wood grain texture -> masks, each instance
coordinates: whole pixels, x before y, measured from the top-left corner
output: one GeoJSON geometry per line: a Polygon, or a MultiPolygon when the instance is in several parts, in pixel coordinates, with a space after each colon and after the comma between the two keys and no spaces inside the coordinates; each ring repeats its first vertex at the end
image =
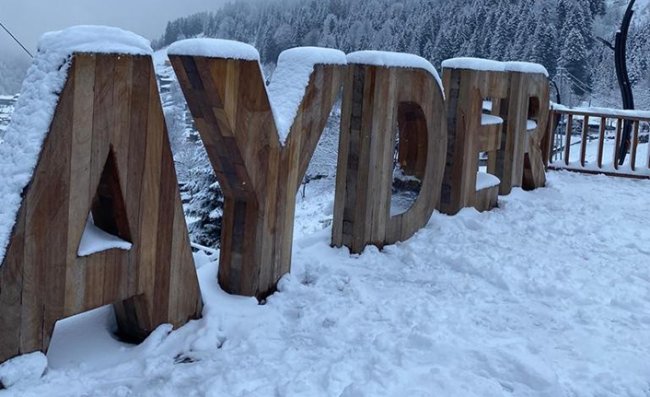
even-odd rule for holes
{"type": "Polygon", "coordinates": [[[509,141],[507,134],[509,110],[513,106],[508,102],[509,88],[508,74],[503,72],[494,72],[463,69],[443,69],[443,80],[447,103],[447,130],[448,134],[446,163],[439,208],[441,212],[452,215],[466,207],[475,207],[480,210],[488,210],[496,206],[497,196],[494,189],[486,189],[477,196],[476,186],[479,152],[488,152],[488,172],[493,173],[496,168],[506,168],[506,163],[511,160],[504,149],[504,145],[515,145],[515,142],[509,141]],[[492,101],[492,114],[500,117],[505,121],[505,125],[482,125],[483,102],[486,98],[492,101]]]}
{"type": "Polygon", "coordinates": [[[70,71],[31,181],[23,195],[23,200],[0,273],[0,362],[19,354],[47,350],[56,321],[106,304],[114,304],[121,333],[134,340],[142,340],[161,323],[170,323],[177,327],[201,314],[202,304],[180,200],[172,157],[150,57],[115,55],[74,54],[70,71]],[[90,212],[96,225],[133,243],[130,251],[112,249],[84,257],[77,257],[78,247],[90,212]]]}
{"type": "Polygon", "coordinates": [[[218,279],[222,288],[230,293],[264,298],[275,290],[278,279],[290,270],[296,193],[324,128],[339,91],[345,67],[334,65],[315,65],[309,83],[284,146],[280,142],[263,76],[257,61],[185,56],[169,56],[224,195],[220,259],[218,279]]]}
{"type": "Polygon", "coordinates": [[[546,172],[545,160],[547,156],[549,143],[545,142],[548,128],[550,109],[550,89],[548,77],[543,74],[525,73],[512,73],[512,75],[523,75],[519,81],[523,86],[523,97],[511,97],[511,101],[518,100],[526,106],[522,114],[517,115],[517,120],[523,120],[526,141],[525,146],[521,185],[526,190],[531,190],[545,186],[546,180],[546,172]],[[530,131],[526,129],[525,124],[527,120],[535,121],[536,127],[530,131]]]}
{"type": "Polygon", "coordinates": [[[443,95],[438,85],[430,74],[423,70],[372,66],[356,64],[348,66],[344,87],[332,237],[332,246],[347,246],[351,252],[360,253],[369,243],[379,247],[408,239],[428,222],[438,200],[443,173],[446,147],[446,121],[443,95]],[[404,144],[400,143],[399,162],[407,175],[417,176],[421,181],[420,194],[407,212],[390,217],[390,203],[393,174],[393,163],[392,159],[397,129],[404,144]]]}

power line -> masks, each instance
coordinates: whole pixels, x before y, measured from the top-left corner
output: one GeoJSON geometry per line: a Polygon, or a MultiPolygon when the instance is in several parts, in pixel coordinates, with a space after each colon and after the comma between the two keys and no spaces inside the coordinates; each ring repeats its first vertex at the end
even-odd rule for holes
{"type": "Polygon", "coordinates": [[[2,27],[11,37],[32,59],[33,57],[33,55],[27,49],[11,32],[0,20],[0,27],[2,27]]]}

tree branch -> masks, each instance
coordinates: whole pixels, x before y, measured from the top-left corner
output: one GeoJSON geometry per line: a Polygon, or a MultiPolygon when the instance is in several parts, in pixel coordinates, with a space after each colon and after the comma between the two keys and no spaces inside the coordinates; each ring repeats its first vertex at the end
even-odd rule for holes
{"type": "Polygon", "coordinates": [[[601,37],[597,36],[596,35],[596,39],[606,46],[607,47],[611,49],[611,50],[615,50],[614,44],[613,46],[609,41],[608,41],[601,37]]]}

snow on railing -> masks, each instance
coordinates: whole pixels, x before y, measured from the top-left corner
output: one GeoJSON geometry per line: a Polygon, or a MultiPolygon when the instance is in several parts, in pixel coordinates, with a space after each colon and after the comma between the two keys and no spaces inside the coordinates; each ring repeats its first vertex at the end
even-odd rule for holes
{"type": "Polygon", "coordinates": [[[650,111],[643,111],[597,108],[570,108],[552,103],[548,135],[549,140],[548,167],[552,169],[565,169],[583,172],[642,178],[650,178],[650,146],[647,141],[650,134],[650,111]],[[621,163],[620,153],[621,145],[625,143],[623,134],[625,123],[629,123],[631,130],[630,140],[627,144],[627,154],[621,163]]]}

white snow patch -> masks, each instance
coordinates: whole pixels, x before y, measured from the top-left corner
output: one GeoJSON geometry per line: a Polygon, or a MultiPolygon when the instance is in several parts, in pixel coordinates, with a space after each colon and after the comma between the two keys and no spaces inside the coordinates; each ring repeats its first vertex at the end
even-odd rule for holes
{"type": "Polygon", "coordinates": [[[534,63],[513,61],[507,62],[496,61],[487,59],[467,57],[460,57],[446,60],[442,62],[443,69],[463,69],[483,71],[505,72],[509,71],[514,72],[536,74],[542,74],[548,77],[548,72],[542,65],[534,63]]]}
{"type": "MultiPolygon", "coordinates": [[[[202,318],[170,333],[163,326],[138,347],[125,347],[117,342],[84,355],[82,350],[58,357],[65,361],[51,366],[45,376],[33,382],[17,384],[10,392],[20,397],[225,395],[230,396],[339,396],[345,393],[363,396],[576,396],[642,396],[647,394],[650,350],[650,277],[647,269],[650,214],[646,201],[633,198],[650,196],[650,182],[562,172],[548,172],[547,187],[528,192],[516,187],[509,196],[500,196],[500,208],[482,213],[466,208],[454,217],[435,212],[427,225],[407,241],[377,249],[369,246],[360,256],[330,246],[334,179],[315,180],[306,186],[306,197],[297,199],[292,269],[279,283],[279,290],[260,306],[255,299],[228,295],[216,285],[218,255],[195,254],[205,307],[202,318]]],[[[98,339],[93,323],[76,322],[72,327],[98,339]]],[[[55,334],[50,351],[67,342],[55,334]]],[[[83,335],[70,333],[67,343],[74,344],[83,335]]],[[[106,343],[110,344],[110,330],[103,330],[106,343]]],[[[104,317],[95,320],[106,324],[104,317]]]]}
{"type": "Polygon", "coordinates": [[[528,119],[527,122],[526,128],[528,131],[533,130],[537,128],[537,122],[534,120],[532,120],[528,119]]]}
{"type": "Polygon", "coordinates": [[[89,216],[83,233],[80,242],[77,255],[81,257],[90,255],[111,249],[115,249],[130,250],[132,247],[132,243],[128,242],[97,227],[93,222],[91,216],[89,216]]]}
{"type": "Polygon", "coordinates": [[[29,354],[21,355],[7,361],[0,365],[0,384],[6,388],[10,388],[15,385],[22,383],[28,383],[37,381],[44,373],[47,368],[47,358],[42,352],[35,352],[29,354]]]}
{"type": "Polygon", "coordinates": [[[489,100],[484,100],[482,106],[482,108],[484,111],[491,112],[493,108],[493,102],[489,100]]]}
{"type": "Polygon", "coordinates": [[[603,115],[612,116],[629,117],[650,120],[650,111],[640,110],[629,110],[608,108],[592,107],[568,107],[564,105],[551,102],[551,107],[553,110],[582,113],[580,115],[599,116],[603,115]]]}
{"type": "Polygon", "coordinates": [[[260,57],[257,49],[251,45],[241,42],[230,40],[207,38],[195,38],[178,41],[170,45],[167,51],[168,55],[189,56],[197,56],[219,58],[244,60],[253,61],[259,61],[260,57]]]}
{"type": "Polygon", "coordinates": [[[476,191],[478,191],[489,188],[497,186],[500,184],[500,179],[494,175],[486,172],[481,172],[477,172],[476,185],[476,191]]]}
{"type": "Polygon", "coordinates": [[[505,62],[505,70],[507,71],[523,73],[532,74],[542,74],[547,77],[549,76],[547,69],[543,65],[535,63],[514,61],[505,62]]]}
{"type": "Polygon", "coordinates": [[[20,96],[17,100],[11,122],[0,145],[0,195],[3,199],[3,204],[0,208],[0,266],[1,266],[22,199],[23,192],[32,177],[44,139],[48,131],[59,99],[59,95],[64,86],[73,53],[108,53],[142,55],[150,55],[152,51],[147,40],[132,33],[116,28],[101,26],[76,26],[61,31],[46,33],[40,40],[37,53],[23,83],[20,96]]]}
{"type": "Polygon", "coordinates": [[[430,73],[435,79],[444,95],[444,91],[440,77],[438,73],[430,62],[424,58],[414,54],[394,52],[369,50],[353,52],[347,55],[347,60],[349,64],[358,64],[379,66],[386,67],[394,67],[407,68],[422,69],[430,73]]]}
{"type": "Polygon", "coordinates": [[[484,71],[505,72],[505,66],[503,62],[496,61],[487,59],[466,57],[448,59],[442,62],[442,69],[463,69],[484,71]]]}
{"type": "Polygon", "coordinates": [[[281,143],[284,145],[303,99],[312,73],[316,64],[328,65],[346,65],[346,57],[344,53],[338,50],[314,47],[298,47],[283,51],[279,56],[278,63],[267,90],[270,98],[277,129],[281,143]]]}
{"type": "Polygon", "coordinates": [[[503,124],[503,119],[500,117],[494,115],[486,114],[482,114],[481,121],[481,125],[485,126],[492,125],[498,125],[503,124]]]}

